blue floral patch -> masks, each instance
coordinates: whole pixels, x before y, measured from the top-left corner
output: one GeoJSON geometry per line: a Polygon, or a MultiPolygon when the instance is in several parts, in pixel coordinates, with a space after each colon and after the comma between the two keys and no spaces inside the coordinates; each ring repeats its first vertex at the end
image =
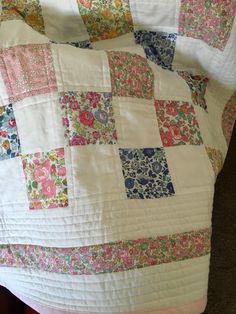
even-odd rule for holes
{"type": "Polygon", "coordinates": [[[14,115],[13,109],[11,104],[7,106],[0,106],[0,160],[3,160],[15,157],[19,155],[20,151],[20,143],[17,130],[16,121],[14,115]]]}
{"type": "Polygon", "coordinates": [[[83,40],[85,41],[69,42],[61,42],[51,41],[51,43],[58,44],[67,44],[73,46],[77,48],[89,49],[93,49],[91,45],[91,42],[88,40],[83,40]]]}
{"type": "Polygon", "coordinates": [[[202,107],[206,112],[207,110],[207,106],[206,102],[205,97],[206,90],[209,79],[206,76],[202,75],[194,75],[186,71],[177,71],[178,75],[182,77],[186,82],[190,89],[191,93],[191,97],[194,105],[196,105],[202,107]]]}
{"type": "Polygon", "coordinates": [[[143,149],[119,149],[119,152],[122,165],[122,169],[127,196],[130,199],[150,199],[157,198],[174,195],[175,193],[168,167],[165,155],[164,148],[145,148],[143,149]]]}
{"type": "Polygon", "coordinates": [[[152,31],[145,31],[141,30],[139,31],[135,31],[134,34],[136,43],[142,45],[144,49],[147,59],[148,59],[165,69],[172,70],[172,64],[174,56],[177,34],[175,33],[158,32],[152,31]]]}

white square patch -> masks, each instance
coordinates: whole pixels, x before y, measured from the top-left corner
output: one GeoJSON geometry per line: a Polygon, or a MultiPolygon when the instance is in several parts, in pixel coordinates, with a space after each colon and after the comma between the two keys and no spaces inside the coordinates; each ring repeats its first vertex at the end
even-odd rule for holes
{"type": "Polygon", "coordinates": [[[162,146],[162,142],[160,137],[154,102],[153,100],[137,99],[127,97],[114,97],[113,100],[113,106],[115,114],[116,126],[117,130],[118,144],[120,148],[154,148],[162,146]]]}
{"type": "Polygon", "coordinates": [[[178,21],[180,5],[180,0],[149,0],[144,2],[143,0],[129,0],[130,4],[135,30],[141,29],[159,31],[174,32],[178,32],[178,21]]]}
{"type": "Polygon", "coordinates": [[[72,0],[68,1],[66,0],[62,1],[48,0],[40,0],[44,20],[46,36],[54,40],[62,42],[78,41],[82,41],[90,38],[89,37],[85,26],[79,12],[78,5],[76,0],[72,0]]]}
{"type": "Polygon", "coordinates": [[[18,210],[23,207],[27,207],[28,200],[27,195],[25,184],[25,180],[23,170],[21,159],[19,156],[15,158],[11,158],[0,162],[0,196],[1,194],[0,200],[0,210],[5,210],[3,209],[9,210],[13,209],[18,210]]]}
{"type": "Polygon", "coordinates": [[[155,80],[154,81],[154,95],[155,99],[162,100],[184,101],[191,102],[191,94],[190,89],[184,79],[177,74],[178,73],[162,69],[160,66],[158,66],[149,60],[148,62],[153,71],[155,80]]]}
{"type": "Polygon", "coordinates": [[[49,43],[49,39],[45,36],[36,31],[22,20],[8,20],[10,21],[5,21],[1,23],[0,34],[0,47],[2,48],[6,48],[18,45],[37,44],[42,44],[49,43]],[[10,33],[11,34],[9,37],[9,29],[11,30],[10,33]],[[20,37],[19,34],[23,34],[20,37]]]}
{"type": "Polygon", "coordinates": [[[199,146],[189,145],[181,145],[177,146],[165,148],[166,156],[170,173],[172,178],[175,189],[176,195],[180,194],[191,193],[212,190],[215,180],[214,174],[212,170],[212,167],[205,149],[203,145],[199,146]]]}
{"type": "Polygon", "coordinates": [[[62,121],[61,110],[57,93],[53,94],[48,94],[27,98],[14,104],[14,110],[21,146],[22,153],[26,154],[27,153],[43,152],[58,148],[65,146],[64,134],[63,130],[62,121]]]}
{"type": "Polygon", "coordinates": [[[124,189],[122,172],[118,149],[115,145],[85,145],[87,146],[71,147],[72,168],[74,179],[74,189],[75,197],[77,197],[79,203],[84,204],[84,202],[113,200],[122,199],[126,199],[126,193],[124,189]]]}
{"type": "Polygon", "coordinates": [[[58,91],[90,91],[111,92],[111,85],[109,68],[108,59],[105,51],[95,51],[87,49],[78,49],[69,45],[62,45],[52,44],[52,51],[54,58],[54,64],[58,86],[58,91]]]}

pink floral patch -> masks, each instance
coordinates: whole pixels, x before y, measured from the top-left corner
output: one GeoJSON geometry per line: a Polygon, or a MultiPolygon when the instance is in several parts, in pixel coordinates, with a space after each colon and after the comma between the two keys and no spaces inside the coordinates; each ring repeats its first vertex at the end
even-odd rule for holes
{"type": "Polygon", "coordinates": [[[0,50],[0,70],[6,87],[10,102],[15,102],[31,96],[52,92],[57,90],[57,84],[53,64],[52,54],[49,44],[31,44],[27,45],[21,45],[0,50]]]}
{"type": "Polygon", "coordinates": [[[159,236],[154,238],[146,238],[134,240],[121,241],[81,247],[69,248],[56,248],[18,244],[0,245],[0,260],[2,266],[15,267],[22,267],[30,269],[39,269],[50,272],[77,275],[87,275],[107,273],[118,272],[158,265],[165,263],[175,262],[206,255],[210,253],[210,249],[211,229],[202,229],[200,230],[170,235],[159,236]]]}
{"type": "Polygon", "coordinates": [[[29,200],[30,204],[30,209],[41,209],[63,207],[67,207],[68,205],[67,187],[66,172],[64,154],[64,148],[54,150],[44,153],[38,153],[21,155],[24,172],[25,176],[28,195],[29,200]]]}
{"type": "Polygon", "coordinates": [[[236,90],[229,100],[224,109],[224,111],[222,117],[222,127],[224,135],[228,145],[229,145],[233,130],[234,125],[236,120],[236,90]]]}
{"type": "Polygon", "coordinates": [[[230,36],[230,34],[233,24],[235,16],[236,10],[236,2],[231,0],[207,0],[203,1],[189,0],[181,0],[181,6],[179,20],[179,33],[184,36],[200,39],[204,41],[208,44],[212,46],[221,50],[224,50],[230,36]]]}
{"type": "Polygon", "coordinates": [[[198,123],[195,115],[194,106],[186,102],[173,101],[161,100],[156,100],[155,105],[159,127],[161,139],[164,147],[171,146],[188,144],[193,145],[199,145],[203,143],[198,123]]]}
{"type": "Polygon", "coordinates": [[[111,93],[85,92],[68,92],[64,93],[61,93],[60,101],[63,114],[63,123],[65,130],[65,137],[70,146],[93,144],[115,144],[117,140],[117,133],[115,128],[115,124],[111,93]]]}
{"type": "Polygon", "coordinates": [[[123,96],[150,99],[152,99],[154,94],[154,75],[151,68],[148,63],[146,59],[136,54],[133,54],[129,52],[119,52],[109,51],[108,55],[112,87],[112,91],[113,95],[118,96],[123,96]]]}

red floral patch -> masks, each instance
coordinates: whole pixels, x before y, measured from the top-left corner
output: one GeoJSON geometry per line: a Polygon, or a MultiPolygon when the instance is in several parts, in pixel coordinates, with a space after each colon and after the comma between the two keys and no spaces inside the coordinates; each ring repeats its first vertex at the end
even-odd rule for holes
{"type": "Polygon", "coordinates": [[[112,91],[113,95],[118,96],[123,96],[150,99],[152,99],[154,94],[154,75],[151,68],[148,63],[146,59],[136,54],[132,54],[128,52],[117,52],[109,51],[108,55],[110,70],[112,87],[112,91]]]}
{"type": "Polygon", "coordinates": [[[155,105],[157,116],[159,126],[160,134],[164,147],[171,146],[187,144],[195,145],[199,145],[203,143],[198,123],[195,114],[194,107],[190,104],[186,102],[173,101],[161,100],[156,100],[155,105]]]}
{"type": "Polygon", "coordinates": [[[224,49],[230,36],[230,34],[233,24],[235,16],[236,10],[236,2],[231,0],[206,0],[202,1],[190,0],[181,0],[181,6],[179,20],[179,33],[182,35],[191,37],[203,40],[210,45],[219,49],[222,50],[224,49]]]}

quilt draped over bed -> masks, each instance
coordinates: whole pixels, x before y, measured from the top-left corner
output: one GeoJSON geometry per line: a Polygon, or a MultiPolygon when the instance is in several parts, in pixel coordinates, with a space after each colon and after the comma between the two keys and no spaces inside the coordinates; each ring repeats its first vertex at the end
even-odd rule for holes
{"type": "Polygon", "coordinates": [[[158,314],[195,314],[203,312],[206,306],[210,251],[212,206],[215,180],[223,165],[236,116],[236,0],[159,0],[155,1],[133,0],[2,0],[0,32],[0,283],[40,313],[117,314],[153,313],[158,314]]]}

